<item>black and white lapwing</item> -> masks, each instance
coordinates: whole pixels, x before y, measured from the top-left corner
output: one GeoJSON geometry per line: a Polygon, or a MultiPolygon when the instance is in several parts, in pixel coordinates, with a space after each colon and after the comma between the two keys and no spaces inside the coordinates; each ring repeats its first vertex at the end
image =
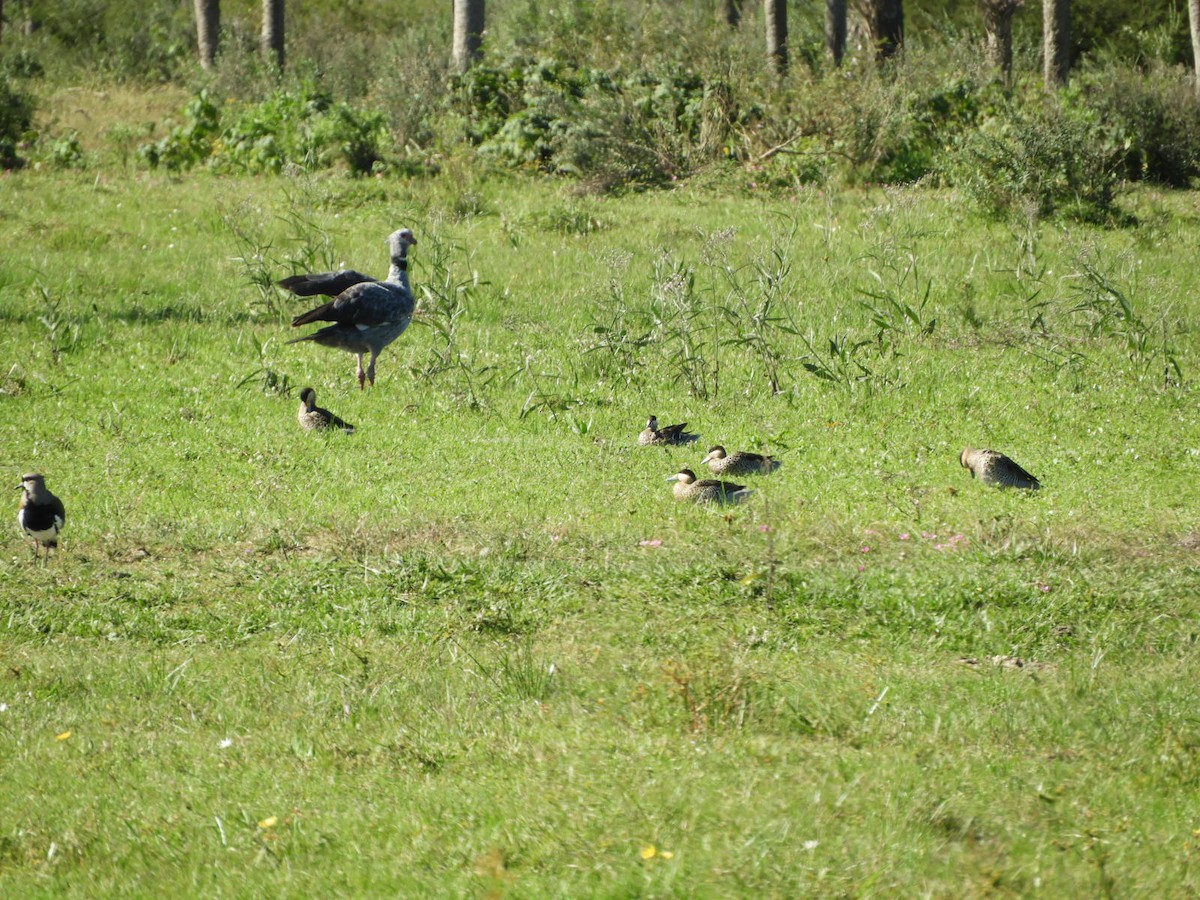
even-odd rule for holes
{"type": "Polygon", "coordinates": [[[18,521],[24,533],[33,539],[35,558],[40,544],[44,549],[48,559],[49,549],[57,547],[58,535],[65,523],[65,508],[63,502],[46,488],[44,478],[41,474],[31,473],[23,476],[18,489],[23,491],[18,510],[18,521]]]}

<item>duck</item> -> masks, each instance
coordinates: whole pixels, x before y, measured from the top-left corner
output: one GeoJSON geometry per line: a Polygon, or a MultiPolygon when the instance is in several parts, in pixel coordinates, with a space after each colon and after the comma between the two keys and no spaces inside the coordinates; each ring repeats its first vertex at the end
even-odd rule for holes
{"type": "Polygon", "coordinates": [[[727,452],[724,446],[716,445],[710,449],[700,464],[707,464],[714,474],[737,476],[759,474],[768,474],[779,468],[782,463],[771,456],[743,451],[727,452]]]}
{"type": "Polygon", "coordinates": [[[367,380],[374,387],[376,374],[376,361],[381,351],[403,333],[411,322],[415,309],[415,301],[407,273],[407,251],[418,242],[410,229],[402,228],[388,236],[392,267],[386,280],[378,281],[353,270],[292,276],[277,283],[300,296],[325,295],[333,299],[293,319],[292,326],[298,327],[315,322],[334,323],[288,343],[310,342],[356,354],[357,359],[357,376],[359,387],[363,389],[367,380]],[[369,362],[364,370],[363,357],[368,354],[369,362]]]}
{"type": "Polygon", "coordinates": [[[316,406],[316,393],[312,387],[305,387],[300,394],[301,403],[297,416],[300,425],[307,430],[316,430],[339,429],[347,433],[353,433],[355,428],[337,416],[326,409],[316,406]]]}
{"type": "Polygon", "coordinates": [[[744,486],[730,482],[709,479],[697,481],[695,473],[690,469],[685,468],[676,474],[669,477],[665,480],[676,482],[672,491],[677,500],[703,503],[736,504],[747,499],[752,492],[744,486]]]}
{"type": "Polygon", "coordinates": [[[699,440],[699,434],[685,432],[686,422],[660,428],[656,416],[650,415],[646,426],[638,436],[638,444],[644,446],[656,445],[660,446],[671,445],[685,445],[699,440]]]}
{"type": "Polygon", "coordinates": [[[978,449],[968,446],[960,454],[960,464],[971,472],[972,476],[985,484],[1002,487],[1010,487],[1027,490],[1039,490],[1041,486],[1039,480],[1010,458],[1001,452],[989,449],[978,449]]]}
{"type": "Polygon", "coordinates": [[[23,491],[18,510],[18,522],[24,533],[33,539],[35,558],[40,548],[44,548],[47,559],[50,549],[57,547],[58,535],[64,526],[66,516],[64,503],[46,487],[44,475],[36,473],[22,475],[21,484],[17,487],[23,491]]]}

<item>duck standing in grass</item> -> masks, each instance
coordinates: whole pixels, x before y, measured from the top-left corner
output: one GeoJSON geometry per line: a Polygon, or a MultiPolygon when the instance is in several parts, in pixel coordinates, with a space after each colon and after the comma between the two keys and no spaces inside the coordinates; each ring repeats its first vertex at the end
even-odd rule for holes
{"type": "Polygon", "coordinates": [[[39,545],[44,547],[47,559],[51,548],[57,548],[57,537],[65,523],[65,508],[63,502],[46,488],[44,478],[41,474],[31,473],[23,476],[18,489],[24,490],[19,504],[18,521],[24,533],[34,539],[34,552],[37,557],[39,545]]]}
{"type": "Polygon", "coordinates": [[[300,398],[301,404],[298,413],[298,421],[305,430],[316,430],[339,429],[347,433],[351,433],[355,431],[354,427],[326,409],[316,406],[316,397],[315,390],[308,386],[301,391],[300,398]]]}
{"type": "Polygon", "coordinates": [[[781,462],[770,456],[750,452],[738,451],[729,454],[722,445],[713,446],[701,462],[707,464],[712,472],[718,475],[740,476],[762,474],[769,474],[781,466],[781,462]]]}
{"type": "Polygon", "coordinates": [[[699,434],[684,432],[687,422],[660,428],[656,416],[650,415],[645,429],[639,434],[638,444],[644,446],[651,446],[684,445],[692,443],[699,439],[699,434]]]}
{"type": "Polygon", "coordinates": [[[977,449],[967,446],[960,455],[960,464],[969,470],[973,477],[988,485],[1003,487],[1011,487],[1029,490],[1040,490],[1040,481],[1004,454],[990,449],[977,449]]]}
{"type": "Polygon", "coordinates": [[[747,499],[752,491],[739,484],[709,479],[697,481],[694,471],[685,468],[678,473],[667,478],[668,481],[675,481],[673,492],[677,500],[704,503],[735,504],[747,499]]]}
{"type": "Polygon", "coordinates": [[[307,341],[353,353],[357,356],[357,378],[361,390],[367,380],[374,386],[376,360],[380,352],[403,333],[410,323],[415,310],[415,301],[407,275],[407,250],[417,242],[411,231],[404,227],[388,237],[391,256],[391,267],[387,279],[379,281],[352,270],[294,276],[279,281],[279,285],[302,296],[322,294],[334,299],[292,320],[293,327],[320,321],[334,323],[288,343],[307,341]],[[368,367],[363,369],[364,354],[369,354],[368,367]]]}

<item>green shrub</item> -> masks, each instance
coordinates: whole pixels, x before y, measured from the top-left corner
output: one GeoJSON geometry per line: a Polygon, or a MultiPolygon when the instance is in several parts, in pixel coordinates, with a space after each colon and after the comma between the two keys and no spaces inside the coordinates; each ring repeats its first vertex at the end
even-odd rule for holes
{"type": "Polygon", "coordinates": [[[1071,107],[1069,100],[1028,107],[1015,103],[984,120],[977,130],[961,134],[943,172],[985,213],[999,217],[1015,214],[1055,215],[1092,222],[1110,222],[1119,215],[1114,201],[1120,181],[1120,161],[1125,148],[1115,143],[1115,137],[1085,110],[1071,107]]]}
{"type": "Polygon", "coordinates": [[[1114,139],[1123,149],[1120,160],[1122,175],[1131,180],[1148,180],[1175,187],[1187,187],[1192,179],[1200,176],[1200,104],[1196,104],[1192,76],[1183,69],[1161,69],[1147,73],[1112,66],[1082,77],[1083,100],[1113,132],[1114,139]]]}
{"type": "Polygon", "coordinates": [[[17,153],[18,146],[27,136],[32,126],[35,103],[31,95],[18,89],[7,75],[0,75],[0,168],[10,169],[19,167],[23,164],[17,153]]]}
{"type": "Polygon", "coordinates": [[[221,107],[204,89],[185,106],[185,122],[159,141],[139,148],[139,155],[149,166],[180,170],[203,164],[217,170],[278,173],[289,163],[322,169],[343,161],[354,173],[368,173],[382,157],[389,138],[383,113],[357,110],[344,103],[334,102],[331,95],[309,83],[294,89],[280,89],[263,101],[235,108],[221,107]]]}
{"type": "Polygon", "coordinates": [[[722,152],[726,133],[737,114],[730,89],[719,80],[710,81],[674,66],[656,70],[639,70],[624,77],[558,60],[516,60],[503,66],[477,67],[456,81],[453,107],[464,117],[469,138],[485,153],[511,165],[536,167],[544,171],[573,175],[611,186],[630,184],[660,184],[684,176],[722,152]]]}
{"type": "Polygon", "coordinates": [[[138,157],[152,168],[163,167],[172,171],[188,169],[207,160],[213,152],[213,147],[220,130],[221,109],[206,89],[201,91],[187,103],[184,110],[185,123],[172,129],[165,137],[156,142],[143,145],[137,151],[138,157]]]}
{"type": "Polygon", "coordinates": [[[167,80],[179,75],[185,63],[191,60],[195,41],[191,4],[145,3],[112,3],[105,0],[59,0],[54,3],[34,3],[34,14],[42,26],[38,38],[52,50],[49,59],[61,64],[68,60],[90,74],[102,73],[121,78],[136,78],[157,81],[167,80]]]}
{"type": "Polygon", "coordinates": [[[85,158],[83,149],[77,132],[72,131],[51,141],[46,149],[45,159],[48,163],[56,168],[65,169],[76,169],[85,167],[85,158]]]}
{"type": "Polygon", "coordinates": [[[29,79],[42,78],[45,74],[45,69],[35,53],[29,47],[21,47],[4,56],[0,68],[4,75],[14,79],[29,79]]]}

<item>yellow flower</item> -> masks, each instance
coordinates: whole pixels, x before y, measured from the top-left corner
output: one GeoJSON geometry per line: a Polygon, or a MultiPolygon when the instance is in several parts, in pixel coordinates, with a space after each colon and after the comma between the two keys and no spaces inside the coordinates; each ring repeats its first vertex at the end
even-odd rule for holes
{"type": "Polygon", "coordinates": [[[642,859],[647,860],[652,859],[657,853],[657,848],[653,845],[648,845],[641,851],[640,855],[642,859]]]}
{"type": "Polygon", "coordinates": [[[73,733],[70,729],[61,733],[56,736],[56,740],[61,741],[67,740],[71,737],[73,733]]]}
{"type": "Polygon", "coordinates": [[[270,829],[276,825],[278,820],[276,816],[270,816],[260,821],[258,825],[262,830],[270,829]]]}

